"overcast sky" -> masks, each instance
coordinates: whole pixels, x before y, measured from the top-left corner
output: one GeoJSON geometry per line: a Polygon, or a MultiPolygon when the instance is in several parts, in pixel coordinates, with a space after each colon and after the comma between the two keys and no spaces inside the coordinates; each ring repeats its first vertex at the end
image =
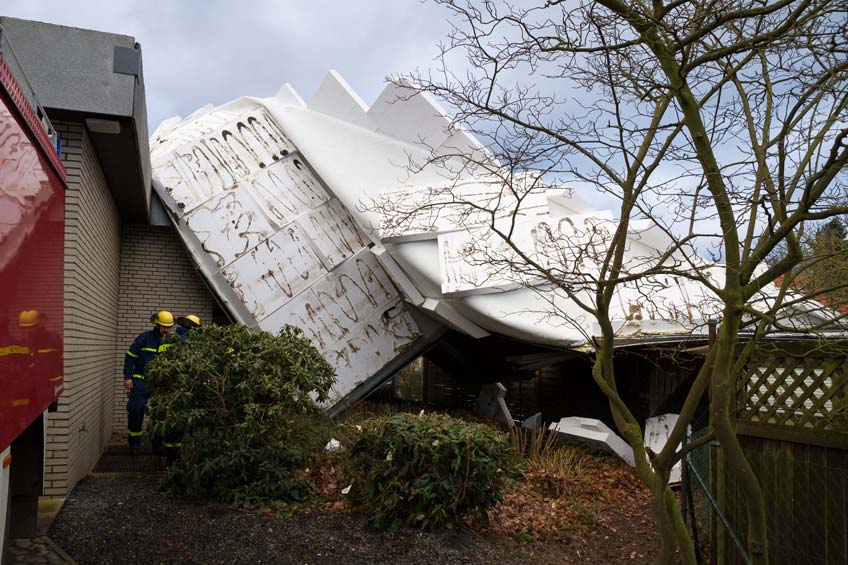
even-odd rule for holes
{"type": "MultiPolygon", "coordinates": [[[[384,87],[387,75],[434,67],[439,43],[449,34],[448,11],[428,0],[235,0],[0,0],[0,15],[22,18],[133,36],[142,46],[150,133],[164,120],[175,115],[185,116],[207,103],[221,104],[241,96],[271,97],[286,81],[308,102],[329,69],[337,69],[369,106],[384,87]]],[[[618,207],[618,201],[596,190],[577,191],[599,209],[618,207]]],[[[462,76],[465,61],[459,57],[451,59],[451,69],[462,76]]]]}
{"type": "Polygon", "coordinates": [[[244,95],[271,96],[287,81],[308,101],[329,69],[337,69],[369,105],[383,88],[386,75],[428,67],[437,53],[436,45],[449,32],[443,8],[416,0],[264,0],[237,2],[230,0],[1,0],[0,15],[10,16],[133,36],[142,46],[150,129],[151,133],[162,120],[177,114],[185,116],[206,103],[220,104],[244,95]]]}

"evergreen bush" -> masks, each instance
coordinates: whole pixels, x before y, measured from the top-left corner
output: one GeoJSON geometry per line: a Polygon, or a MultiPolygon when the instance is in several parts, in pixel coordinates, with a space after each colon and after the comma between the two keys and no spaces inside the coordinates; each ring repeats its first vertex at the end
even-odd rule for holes
{"type": "Polygon", "coordinates": [[[350,473],[359,489],[357,495],[370,503],[369,524],[378,529],[396,529],[404,525],[425,529],[452,527],[465,517],[481,520],[487,519],[487,510],[502,500],[502,491],[506,482],[516,469],[517,458],[511,443],[502,431],[486,425],[466,422],[445,415],[423,414],[398,414],[365,422],[360,439],[350,449],[350,473]]]}
{"type": "Polygon", "coordinates": [[[318,437],[311,428],[309,415],[321,412],[314,400],[325,401],[334,380],[334,371],[299,329],[285,326],[276,337],[268,332],[255,333],[240,325],[222,326],[210,325],[193,330],[186,341],[178,341],[152,363],[147,373],[153,392],[150,414],[152,434],[165,438],[181,438],[182,446],[179,460],[168,469],[164,485],[171,492],[214,499],[248,507],[264,500],[300,500],[310,492],[310,484],[295,472],[304,466],[311,452],[320,449],[325,438],[318,437]]]}

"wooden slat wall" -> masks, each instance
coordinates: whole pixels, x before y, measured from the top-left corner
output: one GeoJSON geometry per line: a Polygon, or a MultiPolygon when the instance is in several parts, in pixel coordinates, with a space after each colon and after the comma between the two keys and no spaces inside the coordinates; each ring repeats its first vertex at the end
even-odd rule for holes
{"type": "MultiPolygon", "coordinates": [[[[848,454],[845,450],[749,436],[740,436],[740,441],[759,481],[765,496],[769,537],[770,562],[777,564],[791,564],[802,563],[832,565],[848,565],[848,509],[848,454]]],[[[744,541],[747,528],[746,508],[740,490],[728,479],[727,484],[727,516],[738,537],[744,541]]],[[[725,563],[744,563],[729,540],[725,548],[725,563]]]]}

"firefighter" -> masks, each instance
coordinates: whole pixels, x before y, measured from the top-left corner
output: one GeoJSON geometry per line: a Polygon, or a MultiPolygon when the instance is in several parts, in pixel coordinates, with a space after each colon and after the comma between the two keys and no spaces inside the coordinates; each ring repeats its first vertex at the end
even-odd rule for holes
{"type": "MultiPolygon", "coordinates": [[[[57,334],[50,331],[46,328],[47,317],[37,310],[25,310],[19,314],[19,326],[22,332],[22,343],[30,356],[26,369],[34,378],[46,380],[56,386],[63,382],[63,371],[62,338],[57,334]]],[[[37,388],[44,394],[50,389],[40,384],[37,388]]]]}
{"type": "MultiPolygon", "coordinates": [[[[167,465],[169,466],[178,460],[182,444],[183,430],[172,430],[164,432],[162,440],[167,465]]],[[[187,339],[188,335],[192,330],[201,326],[201,320],[197,315],[193,314],[188,315],[177,318],[175,331],[178,337],[183,340],[187,339]]]]}
{"type": "Polygon", "coordinates": [[[154,325],[153,329],[143,332],[136,337],[125,356],[123,373],[124,379],[124,385],[129,397],[127,405],[128,419],[129,446],[132,453],[136,454],[141,444],[142,434],[142,427],[146,406],[151,393],[150,389],[145,381],[145,372],[147,365],[155,359],[159,353],[165,350],[169,345],[163,342],[174,324],[174,317],[170,312],[162,310],[150,318],[154,325]]]}
{"type": "Polygon", "coordinates": [[[201,320],[197,315],[193,314],[179,317],[176,321],[177,325],[175,332],[183,341],[187,338],[190,331],[201,326],[201,320]]]}

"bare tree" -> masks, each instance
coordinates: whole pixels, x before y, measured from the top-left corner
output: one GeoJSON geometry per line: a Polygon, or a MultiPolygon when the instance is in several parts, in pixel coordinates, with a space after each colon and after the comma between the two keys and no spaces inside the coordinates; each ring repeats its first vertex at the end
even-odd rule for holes
{"type": "MultiPolygon", "coordinates": [[[[808,227],[809,235],[805,234],[801,242],[804,260],[792,274],[790,286],[805,294],[816,297],[818,301],[835,309],[844,314],[848,305],[848,242],[843,221],[838,218],[834,218],[827,222],[808,227]]],[[[782,258],[782,254],[778,253],[776,259],[782,258]]]]}
{"type": "Polygon", "coordinates": [[[703,1],[655,0],[649,3],[622,0],[529,2],[520,7],[507,2],[436,0],[452,13],[453,30],[436,70],[396,79],[442,99],[456,112],[455,125],[470,129],[486,142],[488,151],[441,146],[412,167],[440,168],[446,183],[427,194],[389,196],[375,206],[385,213],[384,231],[400,230],[422,220],[437,223],[443,214],[478,231],[460,253],[488,277],[506,277],[549,298],[551,316],[575,317],[558,296],[577,306],[597,323],[599,332],[584,331],[595,347],[594,379],[608,398],[618,430],[634,451],[638,476],[653,490],[653,512],[662,540],[659,562],[670,563],[677,552],[685,563],[696,563],[694,548],[668,481],[671,467],[695,446],[717,438],[729,473],[742,490],[748,511],[747,543],[753,563],[768,562],[764,495],[735,435],[731,411],[735,377],[763,337],[777,331],[810,332],[831,328],[839,316],[797,319],[795,306],[809,304],[820,291],[792,284],[805,267],[802,243],[805,226],[848,211],[845,174],[848,161],[848,66],[846,2],[814,0],[703,1]],[[663,319],[687,318],[691,328],[711,314],[720,317],[716,340],[693,384],[665,448],[656,455],[645,451],[639,422],[617,391],[613,360],[620,310],[615,301],[623,292],[635,293],[663,319]],[[613,203],[613,216],[555,225],[532,220],[534,202],[550,186],[563,186],[613,203]],[[657,298],[676,280],[693,281],[707,291],[693,315],[657,298]],[[681,445],[698,403],[709,389],[710,421],[708,433],[689,445],[681,445]],[[499,190],[472,193],[467,178],[486,178],[499,190]],[[644,232],[653,233],[652,251],[636,251],[633,242],[644,232]]]}

